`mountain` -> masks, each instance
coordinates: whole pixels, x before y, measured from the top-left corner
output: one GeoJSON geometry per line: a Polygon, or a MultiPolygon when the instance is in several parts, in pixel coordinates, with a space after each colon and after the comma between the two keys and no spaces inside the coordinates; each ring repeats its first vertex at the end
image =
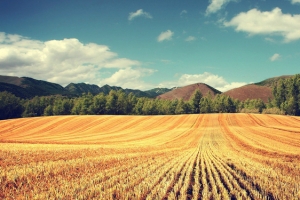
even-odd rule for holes
{"type": "Polygon", "coordinates": [[[170,89],[166,88],[156,88],[149,90],[145,91],[143,91],[149,95],[149,96],[154,98],[160,95],[168,92],[173,90],[175,88],[170,89]]]}
{"type": "Polygon", "coordinates": [[[192,84],[187,86],[181,87],[174,89],[173,90],[163,94],[159,95],[157,98],[162,99],[172,100],[173,99],[178,99],[189,100],[195,90],[199,89],[199,90],[202,94],[204,96],[208,95],[209,92],[212,96],[215,96],[216,94],[220,94],[221,92],[210,86],[206,84],[202,83],[195,83],[197,84],[192,84]]]}
{"type": "Polygon", "coordinates": [[[30,98],[34,97],[34,95],[29,93],[30,92],[26,90],[26,89],[15,85],[2,82],[0,82],[0,92],[6,91],[11,93],[18,97],[23,98],[30,98]]]}
{"type": "Polygon", "coordinates": [[[75,84],[76,83],[71,83],[64,88],[69,91],[71,94],[76,95],[80,95],[83,93],[87,93],[89,92],[94,95],[101,93],[103,93],[107,95],[112,90],[117,90],[115,91],[122,90],[127,94],[132,93],[137,97],[146,97],[153,98],[157,96],[149,92],[144,92],[140,90],[128,89],[124,89],[120,87],[114,86],[105,85],[101,87],[95,85],[83,83],[79,83],[75,84]]]}
{"type": "Polygon", "coordinates": [[[23,82],[24,78],[22,78],[14,76],[6,76],[0,75],[0,82],[2,83],[13,84],[11,85],[21,86],[22,84],[22,80],[23,82]]]}
{"type": "Polygon", "coordinates": [[[7,91],[12,93],[18,97],[23,98],[31,98],[35,96],[39,96],[56,95],[58,94],[63,95],[68,95],[69,93],[65,88],[58,84],[40,80],[32,79],[34,78],[24,77],[4,76],[0,76],[0,91],[7,91]]]}
{"type": "Polygon", "coordinates": [[[273,97],[272,92],[272,88],[267,86],[262,86],[254,84],[250,84],[238,88],[232,89],[223,93],[224,94],[229,96],[233,98],[234,99],[238,99],[241,101],[243,101],[247,99],[262,99],[266,104],[268,101],[268,99],[272,99],[273,97]]]}
{"type": "Polygon", "coordinates": [[[274,85],[276,85],[279,80],[283,80],[292,77],[292,75],[284,75],[282,76],[274,77],[266,79],[260,82],[255,83],[246,85],[241,87],[232,89],[223,93],[235,99],[240,99],[238,100],[243,101],[247,99],[262,99],[267,104],[268,100],[273,98],[272,89],[274,85]]]}
{"type": "Polygon", "coordinates": [[[32,98],[35,96],[61,95],[74,96],[79,96],[83,94],[81,93],[86,93],[90,92],[94,95],[98,94],[102,92],[107,95],[112,90],[124,90],[125,93],[128,94],[132,92],[136,97],[143,97],[154,98],[164,92],[170,90],[165,88],[158,88],[146,91],[137,90],[133,89],[124,89],[120,87],[114,86],[105,85],[101,87],[92,84],[80,83],[71,83],[65,87],[65,88],[58,84],[26,77],[4,76],[0,75],[0,91],[7,91],[13,94],[18,97],[23,98],[32,98]]]}
{"type": "MultiPolygon", "coordinates": [[[[91,93],[94,95],[101,93],[108,94],[112,90],[123,90],[127,94],[132,92],[135,96],[140,97],[167,99],[171,100],[174,99],[181,99],[188,100],[197,88],[205,96],[210,92],[212,96],[222,93],[221,92],[206,84],[202,83],[197,83],[182,87],[168,89],[166,88],[156,88],[145,91],[130,89],[124,89],[120,87],[105,85],[101,87],[92,84],[80,83],[71,83],[65,87],[58,84],[26,77],[6,76],[0,75],[0,91],[7,91],[14,94],[16,96],[22,98],[31,98],[35,96],[61,95],[70,96],[79,96],[83,93],[91,93]]],[[[242,100],[259,98],[266,102],[267,102],[269,98],[273,98],[272,93],[272,88],[279,80],[293,77],[289,75],[270,78],[257,83],[247,85],[227,91],[224,94],[231,96],[232,98],[242,100]]]]}
{"type": "Polygon", "coordinates": [[[89,93],[89,92],[95,95],[96,94],[100,93],[101,92],[102,92],[101,88],[99,86],[90,84],[83,83],[79,83],[75,84],[76,83],[71,83],[64,88],[69,91],[71,94],[75,94],[78,95],[84,93],[89,93]]]}
{"type": "Polygon", "coordinates": [[[263,86],[272,87],[280,80],[282,80],[287,79],[292,77],[292,75],[285,75],[281,76],[270,78],[267,79],[257,83],[253,83],[256,85],[263,86]]]}

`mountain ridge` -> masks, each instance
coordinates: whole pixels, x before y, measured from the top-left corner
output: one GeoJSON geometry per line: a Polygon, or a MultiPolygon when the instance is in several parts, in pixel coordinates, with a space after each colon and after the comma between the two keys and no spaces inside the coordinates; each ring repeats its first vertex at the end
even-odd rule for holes
{"type": "Polygon", "coordinates": [[[197,83],[181,87],[165,88],[155,88],[145,91],[134,89],[123,89],[122,87],[105,85],[101,87],[95,84],[77,83],[71,83],[64,87],[58,84],[26,77],[8,76],[0,75],[0,91],[7,91],[14,94],[16,96],[22,98],[32,98],[35,96],[62,95],[69,96],[79,96],[83,93],[91,93],[94,95],[101,93],[108,94],[112,90],[123,90],[127,94],[132,92],[135,96],[140,97],[167,99],[181,99],[188,100],[196,89],[199,89],[203,96],[207,95],[209,91],[213,97],[217,94],[224,94],[236,99],[243,100],[247,99],[260,98],[266,103],[269,99],[273,97],[272,92],[272,88],[279,80],[291,77],[291,75],[287,75],[269,78],[259,82],[232,89],[222,93],[216,89],[204,83],[197,83]]]}

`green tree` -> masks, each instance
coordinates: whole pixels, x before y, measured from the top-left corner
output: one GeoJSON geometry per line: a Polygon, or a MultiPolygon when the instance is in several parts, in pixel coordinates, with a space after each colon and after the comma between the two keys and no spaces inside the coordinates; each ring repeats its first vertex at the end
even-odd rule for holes
{"type": "Polygon", "coordinates": [[[12,94],[6,91],[2,92],[0,92],[0,119],[18,118],[21,117],[23,110],[23,106],[22,106],[20,98],[19,98],[12,94]]]}
{"type": "Polygon", "coordinates": [[[82,115],[95,114],[92,111],[93,97],[94,96],[90,93],[86,94],[82,94],[84,95],[80,97],[75,99],[73,103],[72,101],[72,105],[71,114],[78,115],[82,115]]]}
{"type": "Polygon", "coordinates": [[[142,97],[140,98],[138,98],[137,103],[135,105],[133,109],[133,114],[140,115],[144,114],[143,113],[143,105],[145,104],[146,100],[146,98],[142,97]]]}
{"type": "Polygon", "coordinates": [[[157,110],[156,102],[155,101],[151,99],[147,99],[144,103],[142,109],[142,113],[145,115],[156,115],[158,113],[157,110]]]}
{"type": "Polygon", "coordinates": [[[111,90],[106,98],[107,99],[106,102],[106,108],[107,114],[113,114],[113,115],[117,113],[117,102],[118,98],[117,93],[115,90],[111,90]]]}
{"type": "Polygon", "coordinates": [[[196,89],[190,99],[191,111],[191,113],[200,113],[200,103],[202,96],[202,94],[198,88],[197,91],[196,89]]]}
{"type": "Polygon", "coordinates": [[[189,114],[191,111],[191,107],[189,102],[186,102],[182,99],[181,98],[178,102],[178,103],[175,110],[175,114],[189,114]]]}
{"type": "Polygon", "coordinates": [[[130,92],[127,97],[127,109],[126,114],[133,114],[134,112],[134,108],[137,103],[138,100],[136,96],[131,92],[130,92]]]}
{"type": "Polygon", "coordinates": [[[47,116],[52,116],[53,114],[53,106],[52,105],[48,105],[44,110],[44,114],[42,115],[47,116]]]}
{"type": "Polygon", "coordinates": [[[177,100],[179,99],[174,99],[176,100],[171,100],[169,107],[169,109],[168,113],[171,114],[175,114],[176,113],[175,110],[176,112],[176,108],[177,106],[179,101],[177,100]]]}
{"type": "Polygon", "coordinates": [[[106,112],[106,96],[103,94],[105,93],[101,93],[93,97],[93,101],[92,104],[90,108],[91,113],[96,114],[96,115],[105,114],[106,112]]]}
{"type": "Polygon", "coordinates": [[[118,90],[116,96],[117,94],[116,109],[116,114],[127,114],[126,112],[128,111],[128,107],[127,96],[123,90],[118,90]]]}
{"type": "MultiPolygon", "coordinates": [[[[52,108],[53,115],[67,115],[71,114],[71,112],[73,105],[71,100],[66,98],[62,99],[63,98],[57,98],[54,103],[54,104],[52,108]]],[[[45,111],[44,112],[45,114],[45,111]]]]}
{"type": "Polygon", "coordinates": [[[24,106],[24,111],[22,115],[23,117],[27,117],[42,116],[44,114],[44,110],[48,105],[48,104],[45,97],[39,97],[37,96],[32,99],[25,101],[24,106]]]}
{"type": "Polygon", "coordinates": [[[200,104],[200,113],[212,113],[213,111],[213,101],[210,91],[209,94],[206,96],[202,98],[201,97],[200,104]]]}

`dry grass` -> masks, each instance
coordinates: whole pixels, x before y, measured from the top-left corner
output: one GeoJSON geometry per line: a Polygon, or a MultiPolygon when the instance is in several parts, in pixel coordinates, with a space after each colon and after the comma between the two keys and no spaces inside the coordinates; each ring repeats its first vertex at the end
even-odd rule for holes
{"type": "Polygon", "coordinates": [[[0,121],[0,199],[161,199],[165,198],[170,199],[300,199],[300,117],[247,114],[206,114],[204,115],[155,116],[62,116],[20,119],[0,121]]]}

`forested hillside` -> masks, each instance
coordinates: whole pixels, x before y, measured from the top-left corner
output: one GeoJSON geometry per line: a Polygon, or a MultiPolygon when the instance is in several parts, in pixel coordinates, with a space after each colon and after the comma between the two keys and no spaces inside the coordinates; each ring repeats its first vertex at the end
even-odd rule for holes
{"type": "Polygon", "coordinates": [[[300,115],[300,73],[290,78],[279,80],[272,90],[274,98],[266,103],[261,99],[248,99],[241,101],[233,98],[225,94],[217,94],[214,96],[210,93],[205,96],[198,90],[195,90],[189,100],[177,99],[170,100],[164,99],[142,97],[138,97],[131,93],[127,94],[122,90],[110,90],[109,94],[102,93],[95,95],[90,93],[86,93],[79,97],[70,97],[59,95],[44,96],[40,97],[37,96],[31,99],[21,99],[8,92],[0,92],[0,119],[16,118],[21,117],[45,116],[56,115],[101,115],[105,114],[110,115],[163,115],[184,114],[207,113],[232,113],[239,112],[262,113],[284,114],[293,115],[300,115]]]}
{"type": "Polygon", "coordinates": [[[26,77],[4,76],[0,75],[0,92],[6,91],[13,94],[18,97],[25,99],[29,99],[38,96],[57,95],[61,95],[71,97],[76,97],[80,96],[84,93],[90,93],[96,95],[103,92],[106,96],[112,90],[123,90],[126,94],[133,93],[137,97],[145,97],[154,98],[161,94],[168,92],[173,89],[161,88],[155,88],[150,90],[144,91],[139,90],[135,89],[127,89],[129,88],[124,89],[120,87],[114,86],[105,85],[100,88],[98,85],[82,83],[71,83],[64,87],[58,84],[49,82],[48,81],[38,80],[32,78],[26,77]]]}

